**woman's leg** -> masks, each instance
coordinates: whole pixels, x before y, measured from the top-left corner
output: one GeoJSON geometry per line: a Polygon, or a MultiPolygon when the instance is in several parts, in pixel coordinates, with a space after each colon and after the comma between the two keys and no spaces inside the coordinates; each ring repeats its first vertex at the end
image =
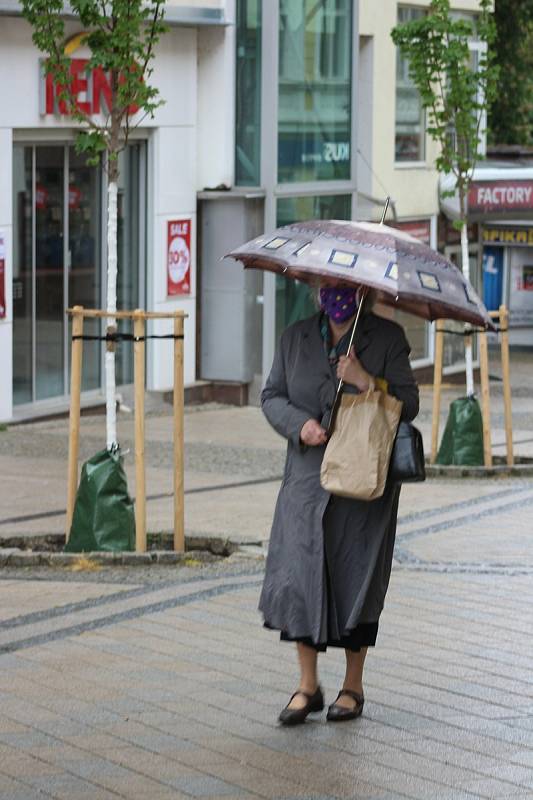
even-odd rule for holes
{"type": "MultiPolygon", "coordinates": [[[[343,685],[343,689],[348,689],[359,694],[363,694],[363,674],[364,664],[368,648],[364,647],[360,651],[356,652],[345,649],[346,661],[346,671],[343,685]]],[[[355,700],[348,695],[342,695],[334,702],[337,705],[351,709],[355,707],[355,700]]]]}
{"type": "MultiPolygon", "coordinates": [[[[318,654],[316,649],[300,642],[296,642],[301,674],[299,688],[301,691],[311,695],[315,693],[318,686],[317,663],[317,658],[318,654]]],[[[308,702],[307,698],[301,694],[297,694],[290,703],[288,708],[293,709],[303,708],[308,702]]]]}

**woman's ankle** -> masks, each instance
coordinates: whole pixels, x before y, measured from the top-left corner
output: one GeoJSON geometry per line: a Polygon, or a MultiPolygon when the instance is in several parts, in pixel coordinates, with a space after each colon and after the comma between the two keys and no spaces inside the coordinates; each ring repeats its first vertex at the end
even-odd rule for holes
{"type": "Polygon", "coordinates": [[[315,694],[319,686],[318,678],[317,677],[314,679],[308,679],[304,680],[302,679],[300,680],[299,689],[301,691],[311,695],[315,694]]]}

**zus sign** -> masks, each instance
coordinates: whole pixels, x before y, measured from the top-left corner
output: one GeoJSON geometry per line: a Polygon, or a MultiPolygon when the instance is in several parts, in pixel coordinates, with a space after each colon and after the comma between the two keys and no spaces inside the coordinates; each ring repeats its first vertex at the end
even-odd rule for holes
{"type": "Polygon", "coordinates": [[[350,150],[349,143],[345,142],[325,142],[323,148],[323,159],[327,162],[345,162],[349,160],[350,156],[350,150]]]}

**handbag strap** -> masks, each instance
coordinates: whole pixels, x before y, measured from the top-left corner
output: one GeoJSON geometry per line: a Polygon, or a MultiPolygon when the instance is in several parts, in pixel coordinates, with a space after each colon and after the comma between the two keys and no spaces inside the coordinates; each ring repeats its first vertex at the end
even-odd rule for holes
{"type": "MultiPolygon", "coordinates": [[[[343,380],[339,378],[334,401],[331,411],[327,431],[327,437],[329,438],[333,431],[336,416],[344,384],[343,380]]],[[[368,293],[368,287],[364,286],[360,299],[356,315],[352,329],[346,353],[347,356],[353,347],[356,329],[359,321],[365,300],[368,293]]]]}

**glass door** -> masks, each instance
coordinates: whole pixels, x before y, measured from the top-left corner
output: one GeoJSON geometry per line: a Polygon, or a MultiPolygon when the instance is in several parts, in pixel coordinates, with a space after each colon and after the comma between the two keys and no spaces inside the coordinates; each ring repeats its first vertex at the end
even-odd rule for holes
{"type": "Polygon", "coordinates": [[[65,246],[64,232],[65,222],[64,184],[65,164],[65,151],[63,147],[46,146],[35,148],[35,177],[33,201],[35,216],[35,399],[40,400],[65,394],[64,325],[64,268],[65,246]]]}
{"type": "MultiPolygon", "coordinates": [[[[351,213],[351,195],[322,195],[279,198],[277,204],[277,225],[282,226],[309,219],[350,219],[351,213]]],[[[276,275],[276,342],[287,326],[316,312],[318,308],[316,300],[316,289],[304,283],[276,275]]]]}
{"type": "MultiPolygon", "coordinates": [[[[99,308],[101,304],[101,256],[100,252],[101,230],[101,171],[86,165],[86,157],[76,154],[74,147],[69,147],[68,152],[68,177],[68,255],[67,259],[68,287],[68,306],[81,305],[87,308],[99,308]]],[[[82,390],[98,389],[101,384],[101,344],[97,341],[85,341],[83,355],[82,390]]],[[[100,331],[100,324],[98,320],[84,319],[84,332],[89,335],[97,335],[100,331]]],[[[70,338],[71,323],[69,319],[69,340],[70,338]]],[[[70,348],[67,340],[67,351],[70,355],[70,348]]]]}
{"type": "MultiPolygon", "coordinates": [[[[70,145],[29,145],[15,144],[13,157],[14,212],[13,325],[13,398],[16,405],[66,396],[69,389],[71,324],[66,322],[66,307],[77,305],[93,308],[102,307],[105,278],[105,253],[102,233],[105,191],[105,174],[100,169],[86,165],[86,159],[70,145]]],[[[118,233],[119,259],[118,308],[137,308],[141,303],[144,285],[140,278],[144,263],[145,229],[144,173],[145,163],[143,142],[127,148],[121,157],[118,233]]],[[[88,341],[84,343],[82,390],[93,390],[101,387],[103,348],[99,341],[88,341]]],[[[117,383],[130,383],[132,379],[132,347],[128,344],[118,346],[117,383]]],[[[85,320],[86,334],[99,334],[103,328],[98,320],[85,320]]]]}

